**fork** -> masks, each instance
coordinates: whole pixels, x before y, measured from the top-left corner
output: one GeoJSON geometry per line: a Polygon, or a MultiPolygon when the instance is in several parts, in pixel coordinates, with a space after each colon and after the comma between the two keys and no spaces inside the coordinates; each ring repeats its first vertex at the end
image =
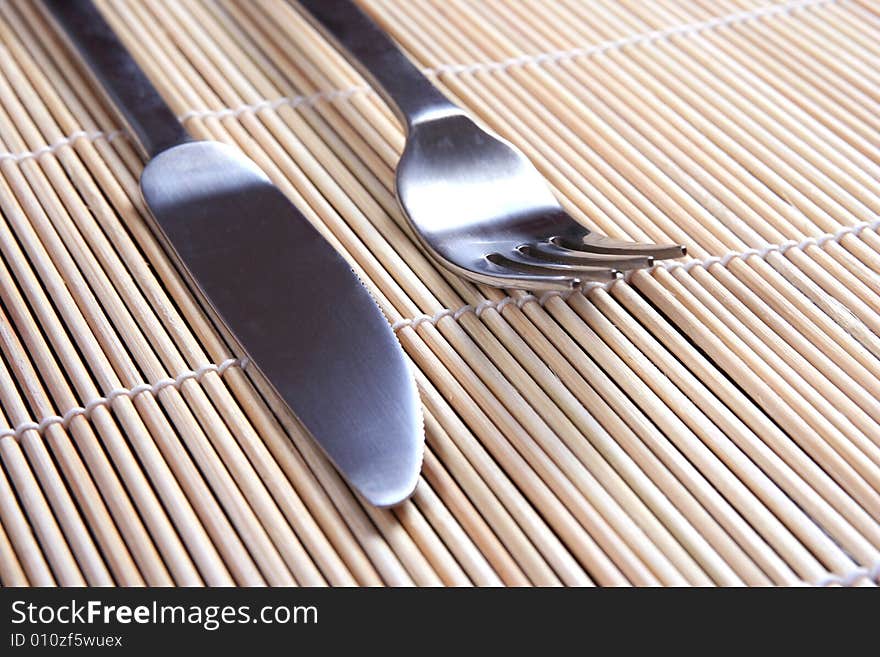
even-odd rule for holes
{"type": "Polygon", "coordinates": [[[443,265],[467,279],[495,287],[564,291],[578,289],[586,281],[612,281],[622,276],[622,271],[648,267],[657,259],[685,256],[685,246],[620,241],[589,229],[575,221],[562,207],[541,174],[518,148],[481,125],[437,89],[372,19],[350,0],[298,0],[304,16],[339,48],[353,65],[377,89],[406,129],[406,144],[396,170],[396,196],[404,214],[423,248],[443,265]]]}

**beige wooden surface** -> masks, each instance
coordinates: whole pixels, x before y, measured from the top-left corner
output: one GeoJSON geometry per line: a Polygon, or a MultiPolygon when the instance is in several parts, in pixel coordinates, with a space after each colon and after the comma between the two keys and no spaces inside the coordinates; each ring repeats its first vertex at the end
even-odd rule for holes
{"type": "Polygon", "coordinates": [[[409,238],[393,196],[393,172],[404,138],[387,107],[284,0],[100,0],[100,7],[193,135],[228,142],[253,157],[370,284],[415,367],[425,413],[427,444],[422,480],[412,500],[391,512],[361,505],[298,426],[278,423],[191,297],[145,225],[136,182],[143,163],[46,22],[35,0],[6,0],[0,4],[0,576],[3,585],[688,585],[871,585],[880,582],[880,8],[873,0],[806,0],[779,3],[727,0],[359,0],[443,89],[530,155],[574,217],[615,237],[687,243],[690,257],[567,297],[480,288],[436,268],[409,238]]]}

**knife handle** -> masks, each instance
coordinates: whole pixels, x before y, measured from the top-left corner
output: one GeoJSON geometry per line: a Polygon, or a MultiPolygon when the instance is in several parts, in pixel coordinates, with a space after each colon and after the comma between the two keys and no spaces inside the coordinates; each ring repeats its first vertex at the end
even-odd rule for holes
{"type": "Polygon", "coordinates": [[[305,11],[301,12],[323,35],[332,41],[358,70],[379,92],[409,131],[416,123],[462,111],[437,89],[404,54],[387,33],[383,30],[351,0],[299,0],[299,4],[305,11]]]}
{"type": "Polygon", "coordinates": [[[44,0],[51,14],[63,30],[71,47],[78,52],[94,82],[103,90],[120,118],[133,134],[142,153],[148,160],[168,148],[192,140],[185,129],[111,28],[91,0],[44,0]]]}

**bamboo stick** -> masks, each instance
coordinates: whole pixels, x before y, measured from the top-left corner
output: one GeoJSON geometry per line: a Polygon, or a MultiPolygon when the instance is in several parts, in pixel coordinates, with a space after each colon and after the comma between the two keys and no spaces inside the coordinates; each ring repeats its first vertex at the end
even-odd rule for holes
{"type": "MultiPolygon", "coordinates": [[[[523,586],[529,582],[527,578],[489,526],[443,466],[429,447],[426,451],[424,470],[424,476],[447,506],[463,524],[468,541],[474,540],[476,550],[467,558],[478,562],[482,568],[488,568],[492,570],[474,579],[478,585],[494,585],[503,583],[509,585],[523,586]]],[[[436,421],[431,418],[426,420],[426,424],[436,421]]],[[[438,426],[432,431],[441,431],[438,426]]]]}
{"type": "Polygon", "coordinates": [[[0,584],[5,587],[25,587],[29,585],[27,576],[14,550],[14,548],[4,528],[0,524],[0,584]]]}
{"type": "MultiPolygon", "coordinates": [[[[4,531],[8,533],[13,547],[30,584],[34,586],[52,586],[56,584],[56,580],[42,552],[35,536],[18,502],[17,497],[4,468],[0,467],[0,517],[4,531]]],[[[14,562],[8,562],[4,561],[4,569],[14,570],[14,562]]],[[[13,440],[9,438],[0,439],[0,449],[3,442],[13,440]]]]}
{"type": "MultiPolygon", "coordinates": [[[[474,584],[480,586],[501,586],[501,581],[491,567],[486,559],[463,529],[456,521],[442,499],[434,492],[433,487],[426,483],[417,489],[414,500],[437,531],[450,551],[455,555],[463,570],[474,584]]],[[[428,456],[434,466],[433,456],[428,456]]],[[[472,510],[468,517],[475,515],[472,510]]]]}
{"type": "MultiPolygon", "coordinates": [[[[53,515],[49,505],[40,488],[17,442],[9,438],[0,439],[0,459],[9,475],[10,481],[39,541],[39,546],[30,540],[27,530],[22,529],[18,535],[25,541],[26,559],[32,560],[34,572],[31,578],[38,581],[51,581],[53,575],[61,586],[85,586],[86,581],[53,515]],[[44,563],[39,555],[40,549],[45,553],[46,560],[51,566],[53,574],[39,572],[44,563]]],[[[11,502],[15,497],[5,478],[0,482],[11,502]]],[[[14,529],[16,521],[21,522],[23,518],[13,516],[12,523],[14,529]]],[[[4,367],[2,373],[7,373],[4,367]]]]}

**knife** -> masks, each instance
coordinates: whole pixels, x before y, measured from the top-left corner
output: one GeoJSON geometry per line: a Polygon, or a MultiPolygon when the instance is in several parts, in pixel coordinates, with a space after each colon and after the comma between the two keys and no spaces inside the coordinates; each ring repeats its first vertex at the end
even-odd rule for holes
{"type": "Polygon", "coordinates": [[[350,485],[373,506],[390,506],[405,500],[415,488],[421,466],[424,437],[421,408],[414,380],[399,343],[373,298],[344,260],[250,158],[216,141],[193,141],[91,0],[45,0],[47,7],[90,74],[129,129],[147,162],[140,179],[141,192],[149,211],[151,228],[235,353],[247,359],[247,371],[261,389],[269,389],[271,407],[292,413],[306,428],[350,485]]]}

